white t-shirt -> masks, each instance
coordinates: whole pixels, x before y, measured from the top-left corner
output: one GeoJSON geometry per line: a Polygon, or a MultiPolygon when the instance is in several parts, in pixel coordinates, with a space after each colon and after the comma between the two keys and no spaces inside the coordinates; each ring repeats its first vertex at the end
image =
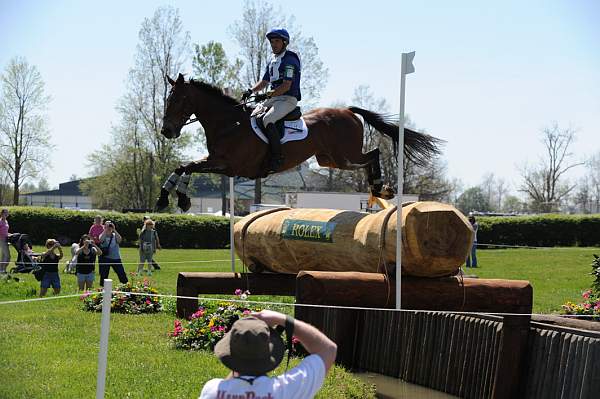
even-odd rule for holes
{"type": "MultiPolygon", "coordinates": [[[[281,375],[274,377],[261,376],[255,379],[252,384],[240,378],[224,379],[212,379],[205,384],[198,399],[312,399],[321,387],[325,377],[325,364],[319,355],[310,355],[303,359],[298,366],[281,375]]],[[[247,379],[252,377],[242,376],[247,379]]]]}

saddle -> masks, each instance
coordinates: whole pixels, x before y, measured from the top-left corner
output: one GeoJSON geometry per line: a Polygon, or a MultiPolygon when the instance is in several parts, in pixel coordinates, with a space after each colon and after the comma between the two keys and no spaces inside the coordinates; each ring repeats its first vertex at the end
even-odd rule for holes
{"type": "MultiPolygon", "coordinates": [[[[284,128],[285,130],[284,121],[294,121],[300,119],[302,115],[301,108],[298,106],[291,111],[282,118],[275,123],[276,128],[279,133],[279,137],[282,138],[284,134],[284,128]]],[[[263,122],[263,118],[266,113],[266,111],[260,115],[256,115],[256,121],[259,127],[262,131],[266,130],[263,122]]]]}

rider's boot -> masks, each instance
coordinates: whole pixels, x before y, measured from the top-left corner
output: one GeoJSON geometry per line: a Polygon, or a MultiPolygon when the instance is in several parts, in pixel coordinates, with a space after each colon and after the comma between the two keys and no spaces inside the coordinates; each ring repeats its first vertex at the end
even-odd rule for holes
{"type": "Polygon", "coordinates": [[[273,173],[277,171],[281,166],[283,162],[283,158],[281,150],[281,145],[280,140],[279,133],[273,123],[266,125],[266,134],[269,141],[270,150],[270,154],[269,173],[273,173]]]}

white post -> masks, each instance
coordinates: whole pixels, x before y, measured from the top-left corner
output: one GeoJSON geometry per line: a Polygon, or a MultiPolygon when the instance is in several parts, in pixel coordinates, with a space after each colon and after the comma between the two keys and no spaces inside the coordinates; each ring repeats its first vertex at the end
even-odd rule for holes
{"type": "Polygon", "coordinates": [[[396,309],[401,309],[401,265],[402,243],[402,213],[403,191],[403,160],[404,138],[404,124],[405,102],[405,80],[406,74],[414,72],[414,67],[412,64],[415,52],[409,53],[402,53],[401,70],[400,102],[399,121],[399,136],[397,162],[398,166],[397,175],[397,186],[398,190],[397,197],[397,215],[396,264],[396,309]]]}
{"type": "Polygon", "coordinates": [[[102,308],[100,346],[98,357],[98,365],[97,382],[96,399],[103,399],[105,390],[107,361],[108,343],[110,324],[111,301],[112,285],[112,279],[105,279],[104,282],[103,301],[102,308]]]}
{"type": "Polygon", "coordinates": [[[230,185],[230,245],[231,263],[231,267],[232,273],[235,273],[235,260],[234,237],[234,182],[234,178],[230,177],[229,181],[230,185]]]}

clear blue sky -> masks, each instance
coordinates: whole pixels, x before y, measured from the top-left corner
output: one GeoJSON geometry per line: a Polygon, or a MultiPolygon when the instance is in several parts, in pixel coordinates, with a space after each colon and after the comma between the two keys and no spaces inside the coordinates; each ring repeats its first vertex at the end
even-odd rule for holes
{"type": "MultiPolygon", "coordinates": [[[[337,101],[350,102],[355,88],[363,83],[369,85],[376,96],[386,98],[396,113],[399,105],[399,68],[401,52],[416,51],[416,72],[407,78],[406,111],[418,127],[447,141],[444,156],[448,163],[449,176],[462,179],[467,187],[478,184],[485,173],[492,173],[513,183],[512,190],[519,182],[517,165],[536,162],[543,149],[539,135],[540,129],[555,120],[563,127],[571,126],[580,130],[573,151],[578,158],[600,152],[600,1],[506,1],[500,2],[464,1],[305,1],[274,1],[288,13],[294,15],[305,36],[312,36],[319,47],[321,58],[330,71],[330,79],[323,92],[321,104],[325,106],[337,101]]],[[[53,99],[49,106],[49,125],[56,148],[51,158],[53,169],[46,177],[53,186],[73,175],[88,176],[86,155],[110,139],[110,126],[118,121],[114,106],[123,92],[127,71],[133,64],[138,31],[144,18],[151,16],[157,7],[167,3],[154,1],[22,1],[0,0],[0,66],[3,70],[13,56],[22,56],[38,67],[53,99]]],[[[222,42],[230,56],[236,55],[237,49],[227,33],[227,27],[241,16],[242,2],[175,1],[168,3],[178,8],[193,43],[222,42]]]]}

